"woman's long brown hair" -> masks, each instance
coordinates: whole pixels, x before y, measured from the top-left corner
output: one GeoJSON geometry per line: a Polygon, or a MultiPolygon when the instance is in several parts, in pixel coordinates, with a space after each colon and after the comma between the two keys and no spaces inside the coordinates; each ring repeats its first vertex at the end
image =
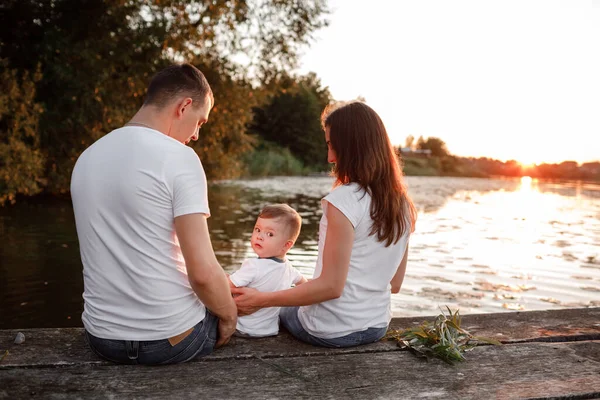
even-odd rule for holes
{"type": "Polygon", "coordinates": [[[362,102],[351,102],[341,106],[335,105],[328,106],[321,116],[323,128],[329,128],[330,144],[336,155],[336,162],[333,172],[337,179],[335,186],[355,182],[364,190],[369,193],[372,199],[370,213],[373,222],[370,235],[376,234],[379,242],[385,241],[386,247],[397,242],[408,228],[413,233],[417,216],[416,210],[407,193],[400,166],[400,161],[394,150],[382,121],[374,110],[362,102]]]}

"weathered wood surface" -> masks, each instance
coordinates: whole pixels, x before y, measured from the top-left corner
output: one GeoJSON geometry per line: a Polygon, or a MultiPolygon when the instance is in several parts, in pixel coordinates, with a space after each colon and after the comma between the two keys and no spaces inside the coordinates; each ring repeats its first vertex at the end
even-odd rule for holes
{"type": "MultiPolygon", "coordinates": [[[[505,346],[480,346],[468,353],[466,362],[452,366],[437,360],[425,362],[406,351],[402,351],[392,342],[382,342],[350,349],[328,349],[315,347],[298,342],[285,333],[273,338],[251,340],[234,338],[230,344],[205,358],[182,365],[163,367],[117,366],[97,359],[85,346],[82,328],[23,330],[27,341],[21,345],[11,344],[18,330],[0,331],[0,356],[8,349],[10,354],[0,363],[0,398],[19,398],[33,396],[44,398],[178,398],[193,396],[220,398],[276,398],[291,397],[360,398],[600,398],[600,308],[471,315],[463,317],[463,326],[472,333],[501,340],[505,346]]],[[[393,319],[392,328],[406,328],[434,317],[393,319]]]]}
{"type": "Polygon", "coordinates": [[[143,367],[96,365],[73,366],[62,368],[24,369],[20,368],[1,371],[0,398],[26,398],[30,396],[59,399],[68,398],[144,398],[167,399],[200,398],[354,398],[361,399],[384,398],[404,399],[411,398],[478,399],[562,398],[600,398],[600,342],[596,341],[561,343],[528,343],[500,346],[480,346],[469,353],[468,361],[452,366],[439,361],[422,361],[407,352],[389,352],[365,354],[347,354],[238,360],[214,359],[167,367],[143,367]]]}
{"type": "MultiPolygon", "coordinates": [[[[476,314],[463,316],[462,326],[473,334],[497,339],[504,343],[535,341],[600,340],[600,307],[599,308],[575,309],[488,314],[476,314]]],[[[80,364],[87,363],[103,363],[85,346],[82,328],[55,329],[0,330],[0,351],[9,350],[10,354],[0,363],[0,369],[6,368],[80,364]],[[18,331],[25,333],[26,341],[23,345],[13,345],[12,343],[18,331]]],[[[247,358],[258,356],[262,358],[366,352],[397,351],[398,347],[392,342],[382,342],[356,348],[342,349],[330,349],[316,347],[296,341],[288,334],[282,332],[278,337],[252,340],[233,338],[230,344],[207,357],[212,359],[247,358]]],[[[399,329],[414,326],[426,320],[432,321],[434,317],[417,317],[415,318],[396,318],[392,320],[391,329],[399,329]]]]}

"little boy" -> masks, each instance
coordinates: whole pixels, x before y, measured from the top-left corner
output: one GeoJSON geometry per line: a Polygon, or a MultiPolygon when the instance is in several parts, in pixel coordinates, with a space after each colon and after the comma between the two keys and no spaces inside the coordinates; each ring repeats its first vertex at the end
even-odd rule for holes
{"type": "MultiPolygon", "coordinates": [[[[229,276],[231,286],[255,288],[260,291],[269,292],[287,289],[293,284],[297,285],[307,282],[306,278],[285,259],[286,254],[296,241],[301,228],[301,218],[295,210],[286,204],[277,204],[264,207],[257,218],[251,239],[251,245],[258,258],[246,259],[239,270],[229,276]]],[[[279,307],[271,307],[262,309],[250,315],[238,317],[236,336],[251,337],[263,337],[277,335],[279,330],[279,307]]]]}

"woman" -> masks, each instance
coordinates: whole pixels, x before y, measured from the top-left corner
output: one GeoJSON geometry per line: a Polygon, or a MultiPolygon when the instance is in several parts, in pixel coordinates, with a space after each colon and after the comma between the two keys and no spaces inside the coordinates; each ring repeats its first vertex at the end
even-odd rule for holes
{"type": "Polygon", "coordinates": [[[294,288],[276,292],[265,293],[243,288],[233,289],[239,313],[248,314],[264,307],[282,306],[281,322],[297,339],[316,345],[331,347],[346,347],[375,342],[384,336],[392,316],[390,293],[398,293],[406,270],[409,234],[415,230],[416,210],[406,192],[398,160],[381,119],[373,109],[361,102],[352,102],[339,106],[326,108],[321,118],[328,150],[328,162],[334,163],[333,174],[336,178],[333,189],[322,201],[323,214],[319,231],[319,253],[313,280],[294,288]]]}

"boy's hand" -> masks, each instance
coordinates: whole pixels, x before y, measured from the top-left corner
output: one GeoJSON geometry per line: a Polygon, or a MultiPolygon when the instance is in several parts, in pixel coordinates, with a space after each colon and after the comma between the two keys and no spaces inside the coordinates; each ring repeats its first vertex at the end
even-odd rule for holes
{"type": "Polygon", "coordinates": [[[231,337],[236,329],[237,322],[237,318],[229,320],[219,319],[218,330],[218,340],[215,347],[218,348],[228,343],[231,337]]]}
{"type": "Polygon", "coordinates": [[[237,288],[231,288],[231,292],[233,296],[238,309],[238,315],[240,316],[249,315],[261,309],[262,307],[260,301],[261,292],[255,289],[243,287],[237,288]]]}

